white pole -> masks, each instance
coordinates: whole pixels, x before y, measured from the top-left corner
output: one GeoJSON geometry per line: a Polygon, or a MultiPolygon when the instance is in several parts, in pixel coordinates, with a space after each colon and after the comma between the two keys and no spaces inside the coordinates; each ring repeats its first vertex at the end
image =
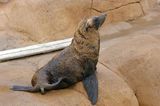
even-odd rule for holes
{"type": "Polygon", "coordinates": [[[47,53],[53,51],[59,50],[64,48],[70,45],[72,38],[67,38],[69,39],[60,40],[47,43],[34,45],[20,48],[7,50],[3,51],[0,51],[0,62],[1,62],[13,59],[24,57],[34,55],[43,53],[47,53]]]}

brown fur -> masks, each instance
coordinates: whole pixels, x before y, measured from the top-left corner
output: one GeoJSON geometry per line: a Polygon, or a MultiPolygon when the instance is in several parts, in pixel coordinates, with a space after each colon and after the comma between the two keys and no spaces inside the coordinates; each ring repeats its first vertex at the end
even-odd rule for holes
{"type": "Polygon", "coordinates": [[[90,22],[86,19],[82,20],[79,24],[74,35],[74,37],[70,46],[69,46],[63,50],[58,54],[44,66],[35,73],[32,79],[32,87],[14,86],[13,85],[13,90],[23,91],[34,92],[41,91],[41,93],[43,93],[48,90],[56,89],[60,89],[68,87],[78,82],[95,73],[96,69],[96,65],[98,61],[99,52],[100,46],[100,39],[99,35],[98,28],[100,23],[96,23],[96,21],[91,18],[90,22]]]}

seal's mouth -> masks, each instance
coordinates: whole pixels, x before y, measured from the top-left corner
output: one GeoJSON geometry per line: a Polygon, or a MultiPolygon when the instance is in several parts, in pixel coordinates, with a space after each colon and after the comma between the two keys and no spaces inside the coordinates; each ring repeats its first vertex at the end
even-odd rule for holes
{"type": "Polygon", "coordinates": [[[107,15],[105,14],[103,14],[99,16],[95,16],[87,20],[88,25],[91,27],[93,27],[98,30],[102,25],[103,24],[105,20],[107,15]]]}

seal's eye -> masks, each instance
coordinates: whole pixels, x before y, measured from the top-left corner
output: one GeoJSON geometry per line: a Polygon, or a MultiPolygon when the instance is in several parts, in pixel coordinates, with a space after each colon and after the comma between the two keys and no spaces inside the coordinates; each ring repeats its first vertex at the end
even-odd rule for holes
{"type": "Polygon", "coordinates": [[[86,21],[85,27],[85,31],[88,32],[89,27],[90,27],[86,21]]]}

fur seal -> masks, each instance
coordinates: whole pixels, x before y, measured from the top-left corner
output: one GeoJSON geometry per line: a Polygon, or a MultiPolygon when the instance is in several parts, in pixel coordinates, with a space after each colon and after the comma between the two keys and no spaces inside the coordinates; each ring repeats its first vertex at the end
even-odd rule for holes
{"type": "Polygon", "coordinates": [[[41,92],[43,95],[46,91],[60,89],[66,88],[80,81],[82,81],[85,89],[88,95],[89,99],[93,105],[96,104],[98,97],[98,83],[97,78],[95,73],[96,71],[96,66],[98,61],[100,45],[100,38],[98,30],[100,26],[104,23],[107,14],[103,14],[99,16],[95,16],[88,19],[83,19],[79,24],[75,32],[74,37],[71,44],[54,57],[44,66],[37,71],[35,73],[33,77],[31,82],[33,86],[18,86],[16,85],[11,88],[12,90],[17,91],[37,92],[41,92]]]}

